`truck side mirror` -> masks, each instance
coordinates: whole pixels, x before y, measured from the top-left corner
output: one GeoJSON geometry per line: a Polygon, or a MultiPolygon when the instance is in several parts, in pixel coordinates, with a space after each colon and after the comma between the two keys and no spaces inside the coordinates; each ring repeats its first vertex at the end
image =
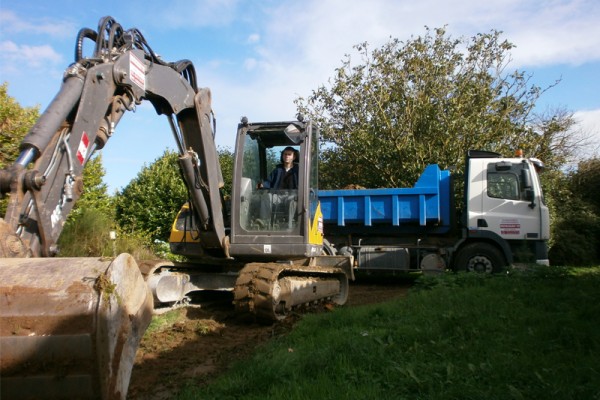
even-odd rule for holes
{"type": "Polygon", "coordinates": [[[530,174],[528,169],[521,169],[521,178],[524,191],[525,199],[526,201],[530,201],[529,207],[533,209],[536,206],[535,201],[535,197],[533,188],[530,174]]]}
{"type": "Polygon", "coordinates": [[[532,187],[531,176],[530,178],[529,170],[527,169],[522,169],[521,172],[521,176],[522,184],[524,189],[531,189],[532,187]]]}
{"type": "Polygon", "coordinates": [[[531,188],[527,188],[524,193],[525,195],[525,200],[529,201],[533,203],[534,199],[534,192],[531,188]]]}

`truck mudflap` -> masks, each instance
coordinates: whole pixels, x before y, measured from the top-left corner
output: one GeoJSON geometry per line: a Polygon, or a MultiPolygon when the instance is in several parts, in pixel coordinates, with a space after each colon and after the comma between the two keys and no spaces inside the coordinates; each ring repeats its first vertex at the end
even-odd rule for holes
{"type": "Polygon", "coordinates": [[[80,258],[34,258],[0,259],[0,398],[6,399],[125,399],[136,352],[140,341],[152,317],[153,304],[152,297],[132,256],[122,253],[116,259],[80,258]]]}
{"type": "Polygon", "coordinates": [[[248,263],[240,272],[234,290],[234,303],[238,312],[245,314],[250,314],[261,320],[270,321],[283,320],[294,308],[314,306],[318,304],[329,303],[340,305],[346,304],[349,287],[349,279],[354,279],[353,270],[353,257],[339,256],[319,256],[298,262],[291,262],[248,263]]]}

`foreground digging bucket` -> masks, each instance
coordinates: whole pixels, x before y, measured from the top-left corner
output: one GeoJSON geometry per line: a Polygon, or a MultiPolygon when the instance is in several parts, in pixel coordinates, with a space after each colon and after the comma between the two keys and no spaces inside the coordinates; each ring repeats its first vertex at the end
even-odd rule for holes
{"type": "Polygon", "coordinates": [[[140,341],[152,317],[152,297],[133,258],[127,254],[122,254],[113,260],[85,258],[0,259],[0,399],[125,399],[136,352],[140,341]]]}

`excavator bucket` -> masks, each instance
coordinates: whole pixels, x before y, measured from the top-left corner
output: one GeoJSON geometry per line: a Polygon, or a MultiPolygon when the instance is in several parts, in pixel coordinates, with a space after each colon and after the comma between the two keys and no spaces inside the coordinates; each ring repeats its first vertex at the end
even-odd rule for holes
{"type": "Polygon", "coordinates": [[[152,296],[133,258],[127,254],[122,254],[113,260],[92,258],[36,258],[0,259],[0,399],[125,399],[138,345],[151,319],[153,305],[152,296]]]}

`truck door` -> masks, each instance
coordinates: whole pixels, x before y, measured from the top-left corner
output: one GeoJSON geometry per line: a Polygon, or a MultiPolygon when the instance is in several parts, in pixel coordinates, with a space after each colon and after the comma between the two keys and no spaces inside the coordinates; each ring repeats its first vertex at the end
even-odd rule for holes
{"type": "Polygon", "coordinates": [[[534,240],[542,239],[542,210],[545,206],[538,200],[533,186],[534,180],[531,174],[530,165],[527,161],[520,159],[513,159],[491,160],[481,160],[485,166],[482,173],[481,213],[480,217],[485,222],[480,222],[480,227],[493,232],[507,240],[523,239],[534,240]]]}

